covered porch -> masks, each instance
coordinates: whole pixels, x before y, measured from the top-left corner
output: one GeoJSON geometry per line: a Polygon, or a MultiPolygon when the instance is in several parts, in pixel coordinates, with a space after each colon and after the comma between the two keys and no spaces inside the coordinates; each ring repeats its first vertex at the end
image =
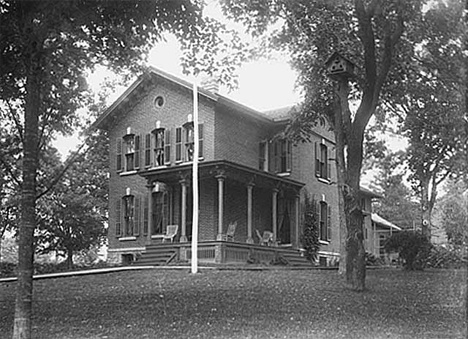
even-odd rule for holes
{"type": "MultiPolygon", "coordinates": [[[[272,232],[271,247],[298,248],[300,243],[300,191],[303,185],[302,183],[266,172],[226,161],[211,161],[199,163],[199,181],[200,193],[199,226],[200,260],[209,259],[215,262],[224,262],[238,256],[245,261],[249,246],[259,247],[260,237],[266,232],[272,232]],[[231,238],[227,236],[228,226],[233,223],[237,224],[231,238]],[[222,251],[230,243],[239,244],[236,250],[222,251]]],[[[190,247],[192,220],[192,205],[191,164],[183,164],[176,166],[150,169],[141,173],[146,180],[148,189],[145,209],[147,209],[145,224],[146,247],[163,246],[173,246],[177,251],[179,260],[190,260],[190,253],[183,249],[190,247]],[[168,225],[177,225],[177,233],[170,245],[162,241],[168,225]]]]}

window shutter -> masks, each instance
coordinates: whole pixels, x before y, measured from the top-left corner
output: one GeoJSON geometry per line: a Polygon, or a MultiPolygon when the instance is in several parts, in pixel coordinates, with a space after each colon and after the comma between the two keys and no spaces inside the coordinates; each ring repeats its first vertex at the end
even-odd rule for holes
{"type": "Polygon", "coordinates": [[[138,236],[140,232],[141,222],[141,198],[140,196],[136,196],[135,199],[135,216],[134,235],[137,236],[138,236]]]}
{"type": "Polygon", "coordinates": [[[165,137],[164,144],[164,163],[166,164],[170,164],[171,162],[171,130],[169,129],[165,129],[164,134],[164,139],[165,137]]]}
{"type": "Polygon", "coordinates": [[[150,167],[151,165],[151,134],[149,133],[145,135],[145,167],[150,167]]]}
{"type": "Polygon", "coordinates": [[[176,136],[175,141],[176,153],[176,157],[175,161],[179,163],[182,159],[182,129],[183,128],[180,127],[176,128],[176,136]]]}
{"type": "Polygon", "coordinates": [[[134,165],[134,169],[139,169],[140,167],[140,135],[135,135],[135,148],[134,165]]]}
{"type": "Polygon", "coordinates": [[[321,217],[321,203],[318,201],[316,201],[316,214],[318,227],[318,231],[319,239],[322,240],[322,236],[321,217]]]}
{"type": "Polygon", "coordinates": [[[281,146],[280,142],[276,141],[275,140],[274,149],[274,164],[275,172],[278,173],[281,171],[281,146]]]}
{"type": "Polygon", "coordinates": [[[121,200],[119,197],[115,202],[115,227],[116,237],[120,237],[122,235],[121,228],[121,200]]]}
{"type": "Polygon", "coordinates": [[[287,152],[286,156],[287,156],[286,170],[287,172],[291,172],[292,170],[292,144],[291,142],[287,140],[286,143],[286,148],[287,146],[286,152],[287,152]]]}
{"type": "Polygon", "coordinates": [[[320,177],[320,153],[319,155],[320,150],[316,141],[314,144],[314,146],[315,152],[314,150],[315,156],[315,175],[318,177],[320,177]]]}
{"type": "Polygon", "coordinates": [[[331,227],[331,207],[332,206],[328,205],[327,214],[327,240],[331,241],[332,234],[331,227]]]}
{"type": "Polygon", "coordinates": [[[203,150],[203,146],[204,132],[203,125],[202,123],[198,125],[199,127],[199,158],[203,158],[204,154],[203,150]]]}
{"type": "Polygon", "coordinates": [[[327,149],[327,156],[328,154],[327,161],[327,170],[328,168],[327,177],[330,182],[331,180],[331,170],[332,168],[331,163],[332,165],[332,161],[331,159],[335,157],[332,157],[332,151],[327,149]]]}
{"type": "Polygon", "coordinates": [[[116,141],[116,171],[122,171],[122,138],[117,138],[116,141]]]}
{"type": "Polygon", "coordinates": [[[144,206],[143,225],[143,235],[145,235],[145,237],[148,233],[148,221],[149,213],[148,204],[149,202],[148,195],[145,195],[144,198],[144,206]]]}

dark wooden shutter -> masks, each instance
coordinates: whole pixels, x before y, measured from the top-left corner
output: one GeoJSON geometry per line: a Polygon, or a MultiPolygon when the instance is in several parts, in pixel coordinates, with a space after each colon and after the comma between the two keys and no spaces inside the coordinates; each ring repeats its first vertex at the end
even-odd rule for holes
{"type": "Polygon", "coordinates": [[[145,135],[145,167],[150,167],[151,165],[151,134],[149,133],[145,135]]]}
{"type": "Polygon", "coordinates": [[[290,141],[286,140],[286,153],[287,151],[286,158],[286,170],[287,172],[291,172],[292,170],[292,144],[290,141]]]}
{"type": "Polygon", "coordinates": [[[164,163],[166,164],[170,164],[171,162],[171,130],[169,129],[165,129],[164,134],[164,139],[165,137],[164,144],[164,163]]]}
{"type": "Polygon", "coordinates": [[[120,237],[122,235],[121,224],[121,200],[119,197],[115,202],[115,227],[116,237],[120,237]]]}
{"type": "Polygon", "coordinates": [[[140,234],[141,222],[141,198],[140,196],[136,196],[135,199],[135,218],[134,232],[134,236],[138,236],[140,234]]]}
{"type": "Polygon", "coordinates": [[[320,150],[319,146],[317,142],[314,143],[315,162],[315,175],[318,177],[320,177],[320,150]]]}
{"type": "Polygon", "coordinates": [[[135,148],[134,165],[134,169],[139,169],[140,167],[140,135],[135,135],[135,141],[134,139],[135,144],[135,148]]]}
{"type": "Polygon", "coordinates": [[[116,171],[122,171],[122,138],[117,138],[116,141],[116,171]]]}
{"type": "Polygon", "coordinates": [[[330,182],[331,180],[331,176],[332,162],[334,158],[332,155],[332,153],[331,149],[327,149],[327,156],[328,154],[327,161],[327,166],[328,170],[327,177],[330,182]]]}
{"type": "Polygon", "coordinates": [[[176,162],[180,162],[182,159],[182,129],[183,128],[180,127],[176,128],[176,135],[175,142],[176,152],[176,156],[175,160],[176,162]]]}
{"type": "Polygon", "coordinates": [[[199,158],[203,158],[203,154],[204,154],[203,150],[203,146],[204,132],[203,125],[202,123],[198,125],[199,127],[199,158]]]}
{"type": "Polygon", "coordinates": [[[144,206],[143,225],[143,234],[145,237],[148,233],[148,229],[149,211],[148,204],[149,202],[148,195],[145,195],[143,200],[144,202],[144,206]]]}
{"type": "Polygon", "coordinates": [[[328,205],[327,214],[327,240],[331,241],[332,237],[331,222],[331,207],[332,206],[328,205]]]}

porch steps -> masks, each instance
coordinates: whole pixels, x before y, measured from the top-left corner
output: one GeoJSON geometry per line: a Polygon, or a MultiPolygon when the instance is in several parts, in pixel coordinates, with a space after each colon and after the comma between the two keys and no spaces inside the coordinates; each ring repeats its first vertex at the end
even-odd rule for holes
{"type": "Polygon", "coordinates": [[[287,260],[290,266],[299,267],[312,267],[312,264],[303,256],[302,256],[300,252],[296,250],[283,250],[279,252],[283,258],[284,257],[287,260]]]}
{"type": "Polygon", "coordinates": [[[157,266],[168,265],[176,257],[177,253],[177,249],[172,246],[166,246],[159,244],[155,245],[146,245],[146,251],[132,264],[142,266],[157,266]]]}

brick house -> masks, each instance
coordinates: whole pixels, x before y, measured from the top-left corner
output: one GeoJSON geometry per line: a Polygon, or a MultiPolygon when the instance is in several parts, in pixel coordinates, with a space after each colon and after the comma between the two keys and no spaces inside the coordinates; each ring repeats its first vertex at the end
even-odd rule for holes
{"type": "Polygon", "coordinates": [[[93,126],[107,131],[110,142],[108,260],[115,263],[129,260],[151,261],[150,253],[165,248],[165,261],[174,260],[185,261],[191,258],[190,248],[192,215],[192,196],[191,173],[194,143],[199,142],[199,185],[200,201],[199,224],[199,260],[213,263],[244,262],[253,256],[262,261],[269,261],[278,251],[293,262],[300,252],[304,201],[306,196],[315,199],[319,211],[321,248],[320,262],[330,264],[337,260],[339,253],[339,235],[337,186],[332,184],[336,179],[335,167],[332,163],[334,151],[334,137],[324,121],[318,124],[310,142],[294,145],[278,136],[289,120],[289,109],[259,112],[206,89],[199,89],[199,140],[193,140],[193,123],[190,118],[193,110],[192,84],[159,70],[152,68],[132,84],[97,120],[93,126]],[[178,225],[174,242],[162,242],[168,225],[178,225]],[[272,233],[271,246],[260,246],[260,237],[266,230],[272,233]],[[227,228],[232,222],[237,224],[232,239],[226,240],[227,228]]]}

